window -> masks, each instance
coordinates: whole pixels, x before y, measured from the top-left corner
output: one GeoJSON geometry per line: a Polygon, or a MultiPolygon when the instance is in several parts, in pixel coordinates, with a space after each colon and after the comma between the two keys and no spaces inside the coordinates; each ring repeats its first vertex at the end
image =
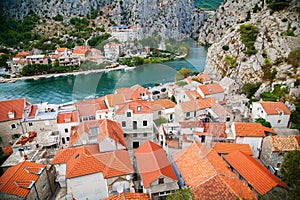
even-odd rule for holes
{"type": "Polygon", "coordinates": [[[133,137],[137,137],[137,133],[133,133],[133,137]]]}
{"type": "Polygon", "coordinates": [[[279,168],[281,167],[281,163],[277,163],[276,167],[279,168]]]}
{"type": "Polygon", "coordinates": [[[138,106],[137,108],[137,112],[141,112],[141,106],[138,106]]]}
{"type": "Polygon", "coordinates": [[[32,127],[33,126],[32,122],[30,122],[28,123],[29,127],[32,127]]]}
{"type": "Polygon", "coordinates": [[[280,124],[281,122],[281,120],[278,120],[277,123],[280,124]]]}
{"type": "Polygon", "coordinates": [[[122,121],[122,127],[126,127],[126,121],[122,121]]]}
{"type": "Polygon", "coordinates": [[[45,189],[47,184],[46,183],[45,181],[42,185],[42,190],[44,190],[45,189]]]}
{"type": "Polygon", "coordinates": [[[136,130],[137,128],[137,121],[133,121],[133,130],[136,130]]]}
{"type": "Polygon", "coordinates": [[[139,147],[139,142],[137,141],[138,142],[133,142],[132,145],[133,145],[133,149],[135,149],[139,147]]]}
{"type": "Polygon", "coordinates": [[[17,125],[15,124],[11,124],[10,127],[12,129],[16,129],[17,127],[17,125]]]}
{"type": "Polygon", "coordinates": [[[65,129],[65,133],[68,133],[68,129],[66,127],[65,129]]]}
{"type": "Polygon", "coordinates": [[[131,112],[127,112],[127,117],[131,117],[131,112]]]}
{"type": "Polygon", "coordinates": [[[160,111],[158,111],[158,115],[161,115],[163,113],[160,111]]]}
{"type": "Polygon", "coordinates": [[[62,143],[65,144],[65,138],[63,136],[62,141],[62,143]]]}
{"type": "Polygon", "coordinates": [[[187,112],[186,115],[186,117],[190,117],[190,112],[187,112]]]}
{"type": "Polygon", "coordinates": [[[158,180],[158,184],[164,184],[164,178],[159,178],[158,180]]]}
{"type": "Polygon", "coordinates": [[[145,119],[143,122],[143,126],[147,126],[147,121],[145,119]]]}
{"type": "Polygon", "coordinates": [[[147,133],[143,133],[143,136],[146,137],[147,137],[147,133]]]}
{"type": "Polygon", "coordinates": [[[70,141],[70,138],[68,137],[65,138],[67,139],[65,140],[70,141]]]}

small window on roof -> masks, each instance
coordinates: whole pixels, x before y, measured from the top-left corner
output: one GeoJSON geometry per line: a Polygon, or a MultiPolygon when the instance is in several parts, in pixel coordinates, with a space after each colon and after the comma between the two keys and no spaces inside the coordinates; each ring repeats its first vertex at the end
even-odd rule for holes
{"type": "Polygon", "coordinates": [[[138,112],[141,112],[141,106],[138,106],[137,109],[138,112]]]}

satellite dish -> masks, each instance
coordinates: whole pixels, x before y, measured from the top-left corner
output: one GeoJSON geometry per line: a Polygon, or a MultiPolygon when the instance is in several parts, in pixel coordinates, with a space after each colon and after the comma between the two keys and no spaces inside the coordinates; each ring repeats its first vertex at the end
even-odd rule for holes
{"type": "Polygon", "coordinates": [[[117,188],[117,192],[120,194],[121,193],[123,193],[123,188],[120,184],[117,188]]]}
{"type": "Polygon", "coordinates": [[[130,175],[126,175],[126,180],[130,181],[129,180],[131,179],[130,175]]]}

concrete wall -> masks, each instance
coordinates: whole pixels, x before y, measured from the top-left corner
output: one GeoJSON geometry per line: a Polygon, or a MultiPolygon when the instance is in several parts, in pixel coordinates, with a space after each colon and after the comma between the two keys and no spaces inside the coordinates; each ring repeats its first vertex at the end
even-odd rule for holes
{"type": "Polygon", "coordinates": [[[24,125],[20,123],[22,121],[20,120],[10,120],[12,121],[8,121],[2,122],[0,124],[0,136],[2,139],[2,145],[4,146],[8,146],[10,141],[13,142],[17,140],[18,139],[12,140],[12,135],[17,134],[21,134],[25,133],[24,125]],[[16,128],[11,128],[11,125],[14,124],[16,128]],[[23,129],[22,131],[22,127],[23,125],[23,129]]]}
{"type": "Polygon", "coordinates": [[[107,185],[102,173],[100,172],[96,173],[78,177],[70,178],[72,179],[67,179],[67,194],[72,194],[74,198],[78,200],[95,199],[100,199],[108,197],[108,190],[107,185]]]}

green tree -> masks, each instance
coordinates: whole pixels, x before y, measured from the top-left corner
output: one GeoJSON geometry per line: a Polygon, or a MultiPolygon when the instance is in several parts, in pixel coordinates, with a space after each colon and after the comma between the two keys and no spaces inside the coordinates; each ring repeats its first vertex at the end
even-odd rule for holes
{"type": "Polygon", "coordinates": [[[167,196],[167,200],[193,200],[194,198],[193,194],[190,190],[189,188],[181,188],[183,189],[179,189],[174,192],[175,193],[170,194],[167,196]]]}
{"type": "Polygon", "coordinates": [[[192,70],[191,70],[187,68],[182,68],[178,71],[182,76],[186,77],[185,78],[189,76],[193,73],[192,70]]]}
{"type": "Polygon", "coordinates": [[[255,93],[258,89],[260,87],[261,83],[245,83],[242,88],[242,92],[247,95],[247,98],[251,98],[255,93]]]}
{"type": "Polygon", "coordinates": [[[299,199],[300,193],[300,152],[298,148],[297,150],[289,152],[285,154],[284,160],[281,166],[280,171],[282,177],[285,182],[290,186],[288,190],[289,192],[290,199],[299,199]]]}
{"type": "Polygon", "coordinates": [[[267,121],[263,118],[259,118],[254,121],[257,123],[259,123],[266,127],[272,128],[271,125],[271,123],[267,121]]]}
{"type": "Polygon", "coordinates": [[[176,104],[177,104],[177,103],[176,99],[174,95],[172,95],[170,99],[170,100],[176,104]]]}
{"type": "Polygon", "coordinates": [[[155,123],[158,128],[161,124],[167,123],[168,120],[164,117],[160,116],[159,115],[158,119],[155,120],[155,123]]]}
{"type": "Polygon", "coordinates": [[[252,24],[242,24],[239,29],[238,31],[240,32],[241,38],[242,43],[246,46],[246,50],[245,53],[249,55],[253,55],[257,53],[257,50],[256,50],[254,45],[258,34],[258,30],[256,26],[252,24]]]}

